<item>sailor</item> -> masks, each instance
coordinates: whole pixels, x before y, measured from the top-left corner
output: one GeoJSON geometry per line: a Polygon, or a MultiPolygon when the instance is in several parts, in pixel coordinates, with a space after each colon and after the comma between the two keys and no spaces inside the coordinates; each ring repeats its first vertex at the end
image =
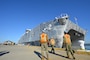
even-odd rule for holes
{"type": "Polygon", "coordinates": [[[54,55],[55,51],[54,47],[55,45],[55,41],[53,37],[50,39],[50,44],[52,48],[51,47],[51,51],[54,55]]]}
{"type": "Polygon", "coordinates": [[[64,32],[64,41],[66,49],[67,57],[68,58],[70,58],[69,53],[70,52],[73,58],[74,59],[75,59],[73,51],[71,47],[71,42],[70,35],[68,33],[64,32]]]}
{"type": "Polygon", "coordinates": [[[47,45],[48,41],[48,35],[44,32],[46,31],[42,31],[42,32],[40,36],[41,49],[41,53],[42,55],[41,60],[44,60],[45,55],[44,57],[44,50],[46,52],[47,60],[49,60],[48,51],[48,43],[47,45]]]}

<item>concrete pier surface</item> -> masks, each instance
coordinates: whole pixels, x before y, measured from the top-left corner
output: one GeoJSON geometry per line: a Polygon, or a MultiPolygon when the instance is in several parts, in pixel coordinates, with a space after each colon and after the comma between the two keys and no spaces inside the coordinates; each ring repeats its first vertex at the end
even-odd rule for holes
{"type": "MultiPolygon", "coordinates": [[[[27,46],[15,45],[11,46],[13,45],[0,45],[0,60],[41,60],[41,48],[37,46],[27,46]]],[[[65,51],[60,50],[55,50],[55,52],[57,53],[53,54],[49,52],[49,59],[52,60],[73,60],[71,55],[70,54],[70,59],[66,58],[67,56],[65,51]]],[[[76,59],[74,60],[90,60],[90,55],[76,54],[75,55],[76,59]]],[[[50,48],[49,49],[50,51],[50,48]]],[[[46,60],[46,59],[45,58],[45,60],[46,60]]]]}

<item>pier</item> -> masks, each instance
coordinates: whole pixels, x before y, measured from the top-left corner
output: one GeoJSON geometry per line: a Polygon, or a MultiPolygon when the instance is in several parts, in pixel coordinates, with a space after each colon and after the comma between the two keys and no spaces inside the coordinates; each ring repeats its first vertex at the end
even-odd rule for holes
{"type": "MultiPolygon", "coordinates": [[[[15,45],[0,45],[0,60],[41,60],[41,50],[40,46],[29,46],[15,45]]],[[[67,57],[66,52],[66,51],[55,49],[55,54],[50,53],[50,49],[52,48],[49,48],[49,56],[50,60],[73,60],[71,55],[70,58],[71,59],[65,58],[67,57]]],[[[76,60],[90,60],[90,55],[79,54],[75,53],[76,60]]]]}

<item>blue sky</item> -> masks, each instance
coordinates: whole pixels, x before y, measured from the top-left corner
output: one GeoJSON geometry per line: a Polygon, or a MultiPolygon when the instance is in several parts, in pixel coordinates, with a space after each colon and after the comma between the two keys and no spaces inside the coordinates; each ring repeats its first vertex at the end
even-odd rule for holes
{"type": "Polygon", "coordinates": [[[86,43],[90,43],[90,34],[89,36],[90,32],[90,0],[0,0],[0,42],[5,42],[3,41],[9,40],[13,41],[17,43],[22,34],[24,33],[27,28],[30,28],[31,29],[35,27],[41,23],[44,22],[51,20],[55,19],[54,18],[54,17],[59,16],[63,13],[67,13],[70,17],[70,20],[74,22],[75,23],[74,17],[75,17],[79,20],[76,21],[78,21],[78,25],[83,28],[87,30],[88,30],[88,32],[85,37],[85,41],[86,43]]]}

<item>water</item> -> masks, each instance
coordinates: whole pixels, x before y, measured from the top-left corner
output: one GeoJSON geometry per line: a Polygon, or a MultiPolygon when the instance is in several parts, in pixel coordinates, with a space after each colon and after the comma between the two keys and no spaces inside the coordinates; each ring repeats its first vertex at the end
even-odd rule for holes
{"type": "Polygon", "coordinates": [[[90,50],[90,45],[85,45],[85,49],[88,50],[90,50]]]}

